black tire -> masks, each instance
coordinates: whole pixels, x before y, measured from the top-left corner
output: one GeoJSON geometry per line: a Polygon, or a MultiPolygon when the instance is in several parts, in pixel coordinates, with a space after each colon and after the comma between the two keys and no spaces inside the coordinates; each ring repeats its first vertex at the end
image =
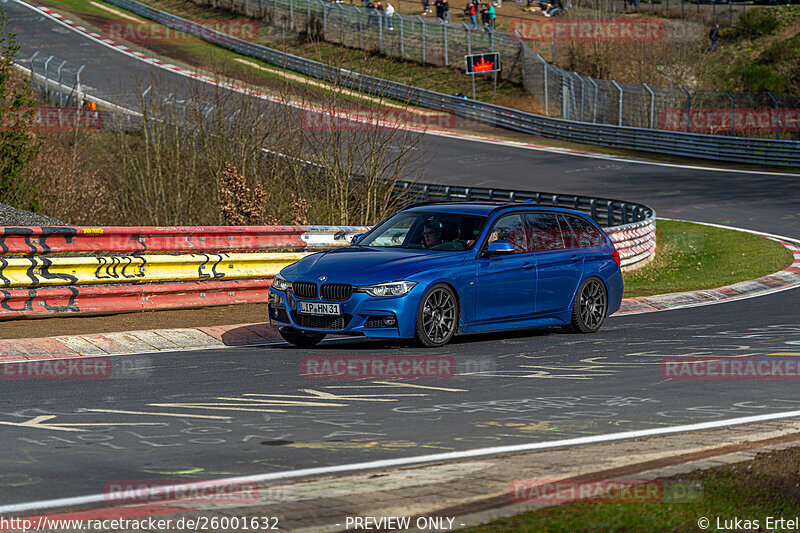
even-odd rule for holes
{"type": "Polygon", "coordinates": [[[601,326],[606,316],[608,307],[608,295],[605,285],[599,278],[591,277],[584,281],[577,291],[573,307],[571,322],[565,329],[570,332],[577,333],[592,333],[597,331],[601,326]]]}
{"type": "Polygon", "coordinates": [[[439,347],[448,343],[455,335],[458,329],[460,313],[458,300],[452,288],[442,282],[434,285],[428,289],[422,299],[417,315],[415,333],[415,341],[417,345],[427,347],[439,347]]]}
{"type": "Polygon", "coordinates": [[[311,347],[317,344],[325,338],[326,334],[301,331],[290,327],[283,327],[278,331],[284,340],[298,347],[311,347]]]}

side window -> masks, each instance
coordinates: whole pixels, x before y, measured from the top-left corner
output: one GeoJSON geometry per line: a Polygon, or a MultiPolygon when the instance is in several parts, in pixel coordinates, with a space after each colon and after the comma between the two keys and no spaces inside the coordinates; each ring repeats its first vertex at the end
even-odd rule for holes
{"type": "Polygon", "coordinates": [[[567,248],[588,247],[597,246],[603,244],[603,238],[600,232],[589,222],[583,218],[571,215],[559,215],[564,229],[567,248]]]}
{"type": "Polygon", "coordinates": [[[563,238],[556,215],[551,213],[527,213],[526,216],[530,229],[528,238],[529,242],[529,251],[542,251],[563,249],[565,247],[563,238]]]}
{"type": "Polygon", "coordinates": [[[513,245],[515,249],[515,253],[523,253],[528,251],[525,228],[521,214],[512,214],[503,217],[498,220],[490,230],[487,244],[497,240],[506,241],[513,245]]]}

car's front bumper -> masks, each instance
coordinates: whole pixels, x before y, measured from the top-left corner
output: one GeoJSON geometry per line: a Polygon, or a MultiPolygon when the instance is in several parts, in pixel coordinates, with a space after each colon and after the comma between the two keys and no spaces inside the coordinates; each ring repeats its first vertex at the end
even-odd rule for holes
{"type": "Polygon", "coordinates": [[[308,302],[340,303],[342,313],[341,317],[327,317],[315,315],[301,315],[298,310],[299,301],[290,290],[280,291],[270,288],[268,311],[270,323],[274,328],[287,326],[304,331],[314,331],[334,334],[357,335],[379,338],[410,338],[414,336],[417,311],[424,289],[418,285],[405,295],[394,297],[374,297],[365,293],[355,292],[346,301],[329,301],[318,299],[301,301],[308,302]],[[386,325],[385,317],[394,317],[395,326],[386,325]]]}

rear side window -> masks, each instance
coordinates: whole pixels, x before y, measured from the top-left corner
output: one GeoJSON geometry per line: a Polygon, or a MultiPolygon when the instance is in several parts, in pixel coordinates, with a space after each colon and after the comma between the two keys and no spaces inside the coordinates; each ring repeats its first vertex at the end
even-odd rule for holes
{"type": "Polygon", "coordinates": [[[487,244],[497,240],[509,242],[514,248],[516,253],[526,253],[528,246],[525,229],[521,214],[513,214],[504,216],[497,221],[489,232],[489,236],[487,240],[487,244]]]}
{"type": "Polygon", "coordinates": [[[580,217],[572,215],[559,215],[559,219],[562,225],[566,248],[592,247],[601,245],[603,242],[603,238],[599,230],[588,221],[580,217]]]}
{"type": "Polygon", "coordinates": [[[564,240],[555,214],[549,213],[526,213],[526,217],[529,229],[528,234],[528,250],[533,252],[540,251],[558,250],[564,248],[564,240]]]}

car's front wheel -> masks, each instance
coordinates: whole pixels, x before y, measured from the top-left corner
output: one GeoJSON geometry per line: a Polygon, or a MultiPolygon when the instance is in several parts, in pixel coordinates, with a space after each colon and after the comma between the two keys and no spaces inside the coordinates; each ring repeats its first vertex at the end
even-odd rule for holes
{"type": "Polygon", "coordinates": [[[592,277],[583,282],[577,292],[573,308],[571,322],[565,329],[571,332],[580,333],[592,333],[597,331],[603,323],[606,316],[608,305],[608,299],[606,287],[602,281],[596,277],[592,277]]]}
{"type": "Polygon", "coordinates": [[[283,327],[278,331],[284,340],[298,347],[310,347],[317,344],[324,339],[325,335],[324,333],[318,333],[306,332],[288,327],[283,327]]]}
{"type": "Polygon", "coordinates": [[[417,316],[415,338],[417,344],[428,347],[437,347],[445,345],[450,341],[457,331],[459,319],[459,310],[457,298],[452,288],[445,284],[441,283],[431,286],[423,297],[417,316]]]}

